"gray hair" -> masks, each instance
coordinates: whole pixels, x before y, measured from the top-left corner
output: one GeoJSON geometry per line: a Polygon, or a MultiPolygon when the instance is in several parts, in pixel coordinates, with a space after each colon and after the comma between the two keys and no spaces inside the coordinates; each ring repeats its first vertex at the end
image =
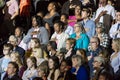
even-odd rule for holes
{"type": "Polygon", "coordinates": [[[93,58],[95,59],[93,60],[95,60],[103,64],[104,66],[105,62],[105,61],[103,57],[97,56],[93,58]]]}
{"type": "Polygon", "coordinates": [[[97,24],[96,22],[96,28],[101,28],[103,33],[105,31],[105,27],[103,23],[102,22],[98,22],[97,24]]]}
{"type": "Polygon", "coordinates": [[[79,55],[74,55],[73,54],[72,59],[77,59],[78,63],[78,67],[79,66],[83,64],[83,60],[81,56],[79,55]]]}
{"type": "Polygon", "coordinates": [[[82,23],[81,22],[78,22],[74,24],[78,24],[81,29],[83,33],[86,33],[85,28],[84,28],[82,23]]]}

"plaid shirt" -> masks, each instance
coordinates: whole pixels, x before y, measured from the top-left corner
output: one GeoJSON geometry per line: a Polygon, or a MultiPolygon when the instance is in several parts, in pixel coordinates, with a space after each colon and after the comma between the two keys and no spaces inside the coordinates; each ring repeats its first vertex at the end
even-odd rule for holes
{"type": "MultiPolygon", "coordinates": [[[[108,34],[104,33],[102,33],[100,43],[101,46],[105,47],[105,48],[109,46],[110,43],[108,34]]],[[[97,36],[97,35],[96,34],[96,36],[97,36]]]]}

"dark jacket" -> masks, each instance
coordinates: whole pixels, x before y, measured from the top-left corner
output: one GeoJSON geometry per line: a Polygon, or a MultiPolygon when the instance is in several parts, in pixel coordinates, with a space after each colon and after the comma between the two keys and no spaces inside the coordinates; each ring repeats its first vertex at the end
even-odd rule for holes
{"type": "Polygon", "coordinates": [[[23,80],[16,74],[10,78],[9,78],[7,74],[6,74],[4,78],[2,79],[5,80],[23,80]]]}

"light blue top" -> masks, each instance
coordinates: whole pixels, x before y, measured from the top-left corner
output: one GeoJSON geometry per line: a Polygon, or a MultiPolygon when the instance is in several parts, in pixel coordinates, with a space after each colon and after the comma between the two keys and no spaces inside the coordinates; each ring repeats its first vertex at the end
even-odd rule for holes
{"type": "Polygon", "coordinates": [[[67,27],[65,31],[65,34],[66,32],[69,36],[70,35],[74,33],[74,30],[72,26],[68,25],[67,26],[67,27]]]}
{"type": "Polygon", "coordinates": [[[117,53],[114,53],[112,54],[110,60],[111,58],[111,65],[115,73],[118,71],[120,64],[120,51],[116,54],[118,54],[116,57],[112,58],[113,55],[117,53]]]}
{"type": "Polygon", "coordinates": [[[81,23],[83,24],[84,28],[87,28],[88,30],[86,33],[90,39],[92,37],[95,35],[95,22],[91,20],[87,20],[86,22],[82,21],[81,23]]]}
{"type": "MultiPolygon", "coordinates": [[[[80,38],[76,40],[75,50],[76,49],[83,49],[87,50],[88,48],[89,43],[89,39],[87,35],[85,33],[81,33],[80,36],[80,38]]],[[[70,38],[76,38],[76,33],[75,33],[71,35],[70,38]]]]}
{"type": "Polygon", "coordinates": [[[5,70],[6,68],[7,70],[8,63],[11,61],[10,58],[4,58],[4,57],[0,59],[0,73],[4,72],[5,70]]]}

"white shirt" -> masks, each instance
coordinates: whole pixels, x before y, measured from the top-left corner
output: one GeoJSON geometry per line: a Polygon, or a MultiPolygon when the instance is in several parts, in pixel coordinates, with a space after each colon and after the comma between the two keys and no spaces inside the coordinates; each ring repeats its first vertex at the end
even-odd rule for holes
{"type": "MultiPolygon", "coordinates": [[[[116,36],[115,32],[117,31],[118,24],[120,24],[120,23],[117,23],[113,25],[112,26],[110,29],[109,34],[111,38],[115,39],[115,34],[116,36]]],[[[120,38],[120,33],[118,33],[117,38],[120,38]]],[[[119,29],[120,31],[120,27],[119,25],[119,29]]]]}
{"type": "Polygon", "coordinates": [[[66,32],[69,36],[70,35],[74,33],[74,30],[72,26],[68,25],[67,26],[67,27],[65,31],[65,34],[66,32]]]}
{"type": "Polygon", "coordinates": [[[57,34],[55,31],[51,38],[52,40],[52,38],[56,38],[57,40],[56,39],[57,47],[58,51],[59,50],[64,47],[65,47],[65,42],[68,37],[69,39],[69,35],[63,32],[61,34],[57,34]]]}
{"type": "MultiPolygon", "coordinates": [[[[112,5],[107,5],[104,7],[100,7],[97,9],[95,19],[97,19],[97,18],[102,11],[107,11],[107,14],[111,15],[113,18],[114,20],[115,18],[115,11],[114,7],[110,6],[112,5]]],[[[102,22],[103,24],[103,16],[101,16],[99,22],[102,22]]]]}

